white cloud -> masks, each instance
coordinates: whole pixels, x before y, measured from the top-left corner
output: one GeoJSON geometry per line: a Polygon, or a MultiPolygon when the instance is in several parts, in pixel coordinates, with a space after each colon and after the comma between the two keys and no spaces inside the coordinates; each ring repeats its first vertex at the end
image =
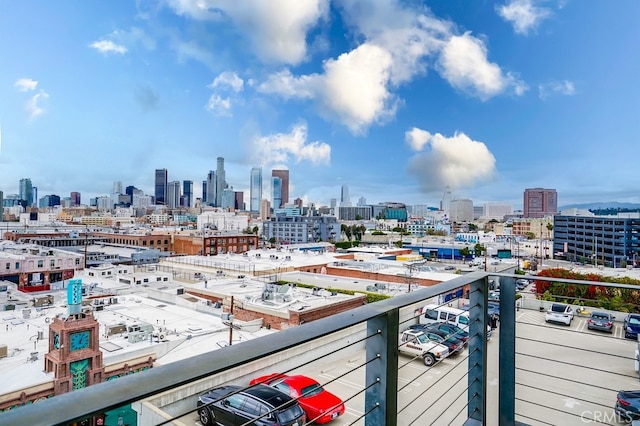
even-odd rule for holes
{"type": "Polygon", "coordinates": [[[422,191],[426,192],[441,191],[443,187],[448,186],[452,189],[471,187],[489,180],[493,177],[496,171],[495,167],[496,159],[483,142],[473,140],[463,133],[456,133],[450,138],[438,133],[434,134],[416,127],[406,132],[405,137],[410,146],[415,150],[425,150],[410,158],[408,169],[409,173],[417,178],[422,191]]]}
{"type": "Polygon", "coordinates": [[[219,88],[223,88],[227,87],[232,89],[233,91],[237,93],[243,90],[243,79],[239,78],[237,74],[233,72],[223,72],[217,76],[214,80],[208,87],[214,89],[219,88]]]}
{"type": "Polygon", "coordinates": [[[205,108],[206,110],[211,112],[218,116],[231,116],[231,100],[228,98],[223,98],[216,94],[211,95],[205,108]]]}
{"type": "Polygon", "coordinates": [[[96,41],[88,45],[93,48],[106,55],[111,53],[120,54],[120,55],[124,54],[128,51],[126,47],[122,45],[119,45],[109,40],[99,40],[101,41],[96,41]]]}
{"type": "Polygon", "coordinates": [[[551,16],[551,12],[548,8],[540,7],[535,4],[537,0],[512,0],[506,4],[500,6],[496,6],[496,11],[502,18],[511,23],[516,33],[526,35],[532,30],[535,30],[540,23],[545,19],[551,16]]]}
{"type": "Polygon", "coordinates": [[[550,96],[556,94],[564,95],[569,96],[576,94],[575,86],[573,82],[566,80],[561,81],[542,84],[538,85],[539,92],[539,96],[541,99],[545,99],[550,96]]]}
{"type": "Polygon", "coordinates": [[[243,32],[252,44],[257,55],[262,61],[295,65],[303,61],[307,53],[306,35],[321,19],[327,16],[329,8],[329,0],[271,0],[267,1],[259,0],[200,0],[196,1],[188,0],[169,0],[169,5],[177,14],[199,20],[217,21],[230,20],[238,27],[243,29],[243,32]]]}
{"type": "Polygon", "coordinates": [[[338,58],[324,61],[324,74],[317,74],[295,77],[287,69],[271,76],[257,88],[264,93],[276,93],[286,98],[304,99],[311,98],[316,100],[321,113],[324,117],[338,121],[348,127],[353,134],[362,133],[372,122],[380,122],[395,114],[396,104],[395,98],[388,90],[392,60],[391,55],[385,50],[375,45],[366,43],[349,52],[342,54],[338,58]]]}
{"type": "Polygon", "coordinates": [[[317,91],[317,86],[322,78],[322,76],[318,74],[304,75],[296,78],[288,69],[286,69],[270,75],[265,81],[256,87],[259,92],[270,94],[277,94],[287,99],[306,99],[315,98],[317,91]]]}
{"type": "Polygon", "coordinates": [[[49,96],[44,90],[40,90],[37,94],[33,95],[27,102],[26,109],[29,114],[29,118],[33,120],[45,113],[45,110],[43,104],[48,100],[49,96]]]}
{"type": "Polygon", "coordinates": [[[20,78],[14,83],[14,87],[16,87],[19,91],[23,92],[35,90],[38,84],[38,82],[32,79],[28,78],[20,78]]]}
{"type": "Polygon", "coordinates": [[[422,151],[423,147],[429,142],[431,138],[431,134],[427,131],[414,127],[405,133],[405,140],[414,151],[422,151]]]}
{"type": "Polygon", "coordinates": [[[279,133],[267,136],[257,136],[252,141],[252,146],[253,162],[263,166],[277,164],[286,164],[291,157],[296,162],[306,161],[316,164],[329,164],[331,153],[331,147],[327,144],[321,141],[307,142],[307,126],[303,123],[294,126],[289,134],[279,133]]]}
{"type": "Polygon", "coordinates": [[[438,61],[438,69],[441,75],[454,87],[459,90],[484,100],[497,95],[511,88],[516,95],[522,95],[526,89],[526,84],[509,73],[505,74],[497,64],[490,62],[487,57],[487,48],[481,40],[472,36],[468,32],[459,36],[452,36],[445,45],[438,61]]]}
{"type": "Polygon", "coordinates": [[[360,45],[334,59],[328,59],[323,63],[324,72],[297,76],[287,69],[273,74],[256,87],[262,93],[277,94],[286,99],[312,100],[325,118],[342,123],[354,134],[363,133],[374,123],[383,123],[394,115],[401,100],[393,93],[397,87],[425,74],[429,65],[435,60],[437,70],[456,89],[484,100],[506,92],[522,95],[529,87],[512,73],[506,73],[496,64],[487,59],[487,48],[481,40],[468,34],[454,35],[455,25],[451,22],[433,17],[427,9],[417,10],[405,8],[396,0],[381,0],[374,2],[362,0],[338,1],[338,6],[347,25],[351,26],[355,34],[354,38],[364,40],[360,45]]]}

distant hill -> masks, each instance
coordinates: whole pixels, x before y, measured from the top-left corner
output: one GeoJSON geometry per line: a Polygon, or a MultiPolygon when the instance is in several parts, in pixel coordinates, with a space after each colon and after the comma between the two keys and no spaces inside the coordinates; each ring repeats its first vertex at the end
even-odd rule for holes
{"type": "Polygon", "coordinates": [[[569,205],[559,207],[559,210],[574,208],[591,210],[596,209],[630,209],[628,210],[640,209],[640,203],[632,203],[610,202],[598,202],[594,203],[577,204],[569,205]]]}

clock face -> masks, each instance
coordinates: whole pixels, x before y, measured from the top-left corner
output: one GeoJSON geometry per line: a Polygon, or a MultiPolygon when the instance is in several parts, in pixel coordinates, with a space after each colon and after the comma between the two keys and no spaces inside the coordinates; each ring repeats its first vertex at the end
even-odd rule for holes
{"type": "Polygon", "coordinates": [[[73,351],[89,348],[90,342],[90,331],[86,331],[78,332],[70,334],[70,350],[73,351]]]}

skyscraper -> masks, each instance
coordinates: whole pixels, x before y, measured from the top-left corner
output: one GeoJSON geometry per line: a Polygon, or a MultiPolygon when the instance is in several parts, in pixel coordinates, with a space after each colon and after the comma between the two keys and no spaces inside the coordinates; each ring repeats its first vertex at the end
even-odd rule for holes
{"type": "Polygon", "coordinates": [[[155,169],[155,204],[161,205],[166,204],[167,190],[168,178],[168,174],[167,169],[155,169]]]}
{"type": "Polygon", "coordinates": [[[262,199],[262,167],[253,167],[251,171],[250,180],[250,211],[253,213],[258,213],[260,209],[260,203],[262,199]]]}
{"type": "Polygon", "coordinates": [[[166,204],[168,208],[173,209],[179,207],[180,203],[180,198],[181,194],[180,187],[180,181],[170,181],[167,186],[167,193],[166,204]]]}
{"type": "Polygon", "coordinates": [[[206,193],[204,201],[206,205],[216,206],[217,192],[217,179],[216,172],[212,171],[209,171],[206,182],[206,193]]]}
{"type": "Polygon", "coordinates": [[[81,196],[80,192],[71,192],[70,194],[71,202],[72,206],[79,206],[81,203],[81,196]]]}
{"type": "Polygon", "coordinates": [[[222,202],[223,190],[227,188],[225,177],[224,162],[224,157],[217,157],[216,182],[216,189],[215,206],[220,207],[222,206],[222,202]]]}
{"type": "Polygon", "coordinates": [[[193,182],[190,180],[187,180],[183,181],[183,206],[188,208],[192,207],[193,201],[193,182]]]}
{"type": "Polygon", "coordinates": [[[523,216],[526,218],[540,218],[551,215],[556,214],[558,205],[557,202],[557,193],[555,189],[529,188],[524,190],[523,216]]]}
{"type": "Polygon", "coordinates": [[[123,186],[121,181],[114,181],[113,183],[111,199],[111,204],[116,206],[119,202],[119,196],[124,193],[123,192],[123,186]]]}
{"type": "Polygon", "coordinates": [[[351,202],[350,198],[348,185],[344,184],[343,184],[341,188],[341,202],[340,206],[343,207],[351,207],[351,202]]]}
{"type": "Polygon", "coordinates": [[[4,214],[3,210],[4,206],[3,193],[4,192],[0,191],[0,221],[3,221],[3,214],[4,214]]]}
{"type": "Polygon", "coordinates": [[[31,207],[34,201],[34,193],[32,183],[30,178],[24,178],[19,180],[19,196],[23,203],[24,207],[31,207]]]}
{"type": "Polygon", "coordinates": [[[280,199],[281,201],[279,205],[272,204],[272,208],[282,208],[285,204],[289,203],[289,170],[278,169],[274,169],[272,172],[272,177],[276,177],[280,178],[280,195],[281,195],[280,199]]]}
{"type": "Polygon", "coordinates": [[[245,209],[244,196],[244,192],[242,191],[237,191],[235,192],[235,196],[234,209],[240,211],[246,210],[245,209]]]}
{"type": "Polygon", "coordinates": [[[283,207],[282,192],[282,179],[277,176],[272,176],[271,181],[272,198],[271,205],[273,209],[277,209],[283,207]]]}
{"type": "Polygon", "coordinates": [[[444,212],[445,215],[449,215],[450,208],[450,204],[452,199],[452,194],[448,185],[445,189],[441,203],[440,210],[444,212]]]}

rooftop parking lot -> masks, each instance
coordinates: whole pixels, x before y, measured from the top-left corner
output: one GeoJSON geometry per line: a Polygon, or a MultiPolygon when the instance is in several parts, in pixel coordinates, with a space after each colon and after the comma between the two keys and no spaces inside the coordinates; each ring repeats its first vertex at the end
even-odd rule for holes
{"type": "MultiPolygon", "coordinates": [[[[587,329],[587,317],[575,317],[570,326],[545,323],[544,312],[523,309],[516,313],[516,420],[532,425],[581,425],[588,424],[617,425],[613,410],[618,389],[640,389],[640,382],[634,368],[634,352],[637,342],[624,338],[621,323],[616,323],[612,334],[587,329]]],[[[443,424],[462,425],[467,419],[467,392],[468,348],[460,353],[449,357],[432,367],[426,367],[421,360],[399,355],[398,424],[407,425],[443,424]]],[[[364,350],[328,364],[309,365],[296,371],[314,378],[345,401],[346,409],[344,415],[331,422],[332,425],[364,425],[364,398],[365,374],[362,366],[366,363],[364,350]]],[[[489,400],[495,402],[488,407],[488,424],[498,424],[498,359],[499,333],[495,333],[488,343],[488,376],[489,400]]],[[[194,413],[182,419],[191,424],[199,424],[194,413]]]]}

